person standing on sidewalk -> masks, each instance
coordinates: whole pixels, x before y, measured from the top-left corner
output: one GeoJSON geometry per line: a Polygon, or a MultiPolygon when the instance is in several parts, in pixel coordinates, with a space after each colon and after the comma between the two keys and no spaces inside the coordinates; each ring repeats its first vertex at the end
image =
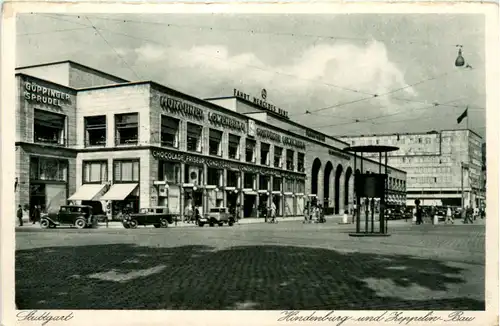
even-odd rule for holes
{"type": "Polygon", "coordinates": [[[416,224],[419,225],[423,223],[422,215],[423,211],[422,213],[422,208],[419,206],[417,206],[416,209],[416,224]]]}
{"type": "Polygon", "coordinates": [[[19,222],[19,226],[23,226],[23,210],[20,204],[18,207],[17,213],[17,217],[19,222]]]}
{"type": "Polygon", "coordinates": [[[237,202],[235,209],[235,223],[239,223],[240,218],[241,208],[240,209],[241,205],[238,203],[237,202]]]}
{"type": "Polygon", "coordinates": [[[35,205],[34,211],[33,214],[33,224],[34,224],[38,221],[39,223],[41,216],[41,209],[39,205],[35,205]]]}
{"type": "Polygon", "coordinates": [[[309,202],[307,202],[305,206],[303,211],[304,219],[303,224],[304,222],[304,224],[308,222],[308,219],[310,207],[309,202]]]}
{"type": "Polygon", "coordinates": [[[276,223],[276,206],[273,200],[271,203],[271,210],[270,208],[271,214],[271,223],[276,223]]]}

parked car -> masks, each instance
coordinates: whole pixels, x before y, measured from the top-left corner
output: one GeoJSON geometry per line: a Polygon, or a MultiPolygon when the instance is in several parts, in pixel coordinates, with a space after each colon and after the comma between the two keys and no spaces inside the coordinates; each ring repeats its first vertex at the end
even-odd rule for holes
{"type": "Polygon", "coordinates": [[[227,223],[229,226],[233,226],[235,220],[233,215],[229,212],[228,208],[224,207],[218,207],[214,208],[211,208],[208,213],[198,219],[198,226],[202,227],[208,223],[212,228],[216,224],[222,226],[227,223]]]}
{"type": "Polygon", "coordinates": [[[137,228],[138,225],[152,225],[156,228],[164,228],[168,227],[168,225],[173,223],[173,215],[169,213],[168,208],[164,207],[152,207],[141,209],[139,213],[126,214],[123,216],[122,223],[125,228],[137,228]]]}
{"type": "Polygon", "coordinates": [[[69,205],[67,206],[61,206],[58,212],[54,213],[45,214],[41,216],[40,225],[43,228],[54,228],[61,225],[69,225],[74,226],[80,229],[92,227],[97,227],[97,219],[92,213],[92,207],[84,205],[69,205]]]}

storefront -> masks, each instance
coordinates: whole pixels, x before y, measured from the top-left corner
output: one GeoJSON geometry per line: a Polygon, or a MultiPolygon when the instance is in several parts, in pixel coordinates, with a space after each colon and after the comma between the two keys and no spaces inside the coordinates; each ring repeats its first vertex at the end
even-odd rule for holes
{"type": "Polygon", "coordinates": [[[41,207],[42,211],[47,212],[53,212],[58,211],[60,206],[66,205],[67,201],[68,187],[68,160],[50,157],[37,156],[31,155],[30,160],[29,199],[30,207],[31,212],[35,205],[41,207]]]}

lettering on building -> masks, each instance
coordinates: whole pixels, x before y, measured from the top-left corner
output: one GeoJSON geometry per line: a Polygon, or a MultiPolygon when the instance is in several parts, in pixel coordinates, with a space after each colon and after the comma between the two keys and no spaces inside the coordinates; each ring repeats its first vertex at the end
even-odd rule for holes
{"type": "Polygon", "coordinates": [[[268,139],[276,142],[281,143],[286,146],[293,147],[301,149],[305,149],[306,145],[305,142],[296,139],[291,137],[285,136],[281,136],[280,134],[267,130],[268,129],[257,128],[256,132],[257,136],[264,139],[268,139]]]}
{"type": "Polygon", "coordinates": [[[235,130],[244,132],[245,130],[245,123],[242,122],[236,119],[225,116],[220,114],[214,113],[208,113],[208,120],[211,124],[225,128],[233,129],[235,130]]]}
{"type": "Polygon", "coordinates": [[[202,109],[191,104],[172,97],[166,96],[162,96],[160,99],[160,107],[164,110],[174,114],[180,115],[184,117],[188,117],[199,120],[204,120],[204,113],[202,109]]]}
{"type": "Polygon", "coordinates": [[[255,173],[265,173],[270,175],[281,176],[287,175],[291,178],[299,179],[303,179],[303,176],[295,174],[284,174],[287,172],[262,167],[242,164],[237,162],[218,160],[212,158],[187,154],[185,153],[175,152],[164,150],[154,150],[152,154],[154,158],[164,160],[182,162],[190,164],[200,164],[198,165],[206,164],[210,167],[221,169],[239,170],[239,171],[255,173]]]}
{"type": "Polygon", "coordinates": [[[326,138],[325,135],[322,134],[314,131],[312,130],[307,129],[306,132],[306,136],[319,141],[324,142],[325,142],[326,138]]]}
{"type": "MultiPolygon", "coordinates": [[[[234,89],[234,96],[238,98],[240,98],[253,103],[266,110],[267,111],[277,114],[284,118],[289,119],[288,114],[288,112],[269,103],[262,99],[255,97],[249,95],[236,89],[234,89]]],[[[266,98],[267,96],[267,91],[266,93],[266,98]]]]}
{"type": "Polygon", "coordinates": [[[53,89],[43,86],[37,84],[33,82],[24,82],[24,98],[29,101],[39,103],[45,104],[57,107],[62,107],[66,102],[66,104],[70,102],[70,95],[66,93],[53,89]]]}

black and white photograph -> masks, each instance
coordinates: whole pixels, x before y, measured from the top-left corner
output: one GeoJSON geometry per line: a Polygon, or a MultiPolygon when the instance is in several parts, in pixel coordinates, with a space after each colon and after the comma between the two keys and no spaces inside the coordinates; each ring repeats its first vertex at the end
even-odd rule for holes
{"type": "Polygon", "coordinates": [[[497,198],[487,197],[487,171],[498,168],[487,164],[486,113],[487,95],[487,28],[485,14],[472,12],[302,13],[190,12],[150,13],[53,11],[18,12],[15,18],[15,71],[9,72],[16,101],[8,109],[14,111],[12,151],[15,160],[14,173],[4,180],[13,191],[11,209],[15,216],[3,216],[15,225],[14,286],[17,320],[28,321],[50,309],[76,313],[80,310],[276,311],[276,321],[301,322],[309,310],[336,323],[350,324],[338,315],[338,311],[386,311],[381,318],[390,317],[390,311],[431,311],[420,322],[466,322],[469,311],[482,312],[497,295],[496,280],[487,287],[485,251],[497,252],[498,243],[487,246],[486,229],[498,226],[497,198]],[[440,311],[455,312],[438,317],[440,311]]]}

